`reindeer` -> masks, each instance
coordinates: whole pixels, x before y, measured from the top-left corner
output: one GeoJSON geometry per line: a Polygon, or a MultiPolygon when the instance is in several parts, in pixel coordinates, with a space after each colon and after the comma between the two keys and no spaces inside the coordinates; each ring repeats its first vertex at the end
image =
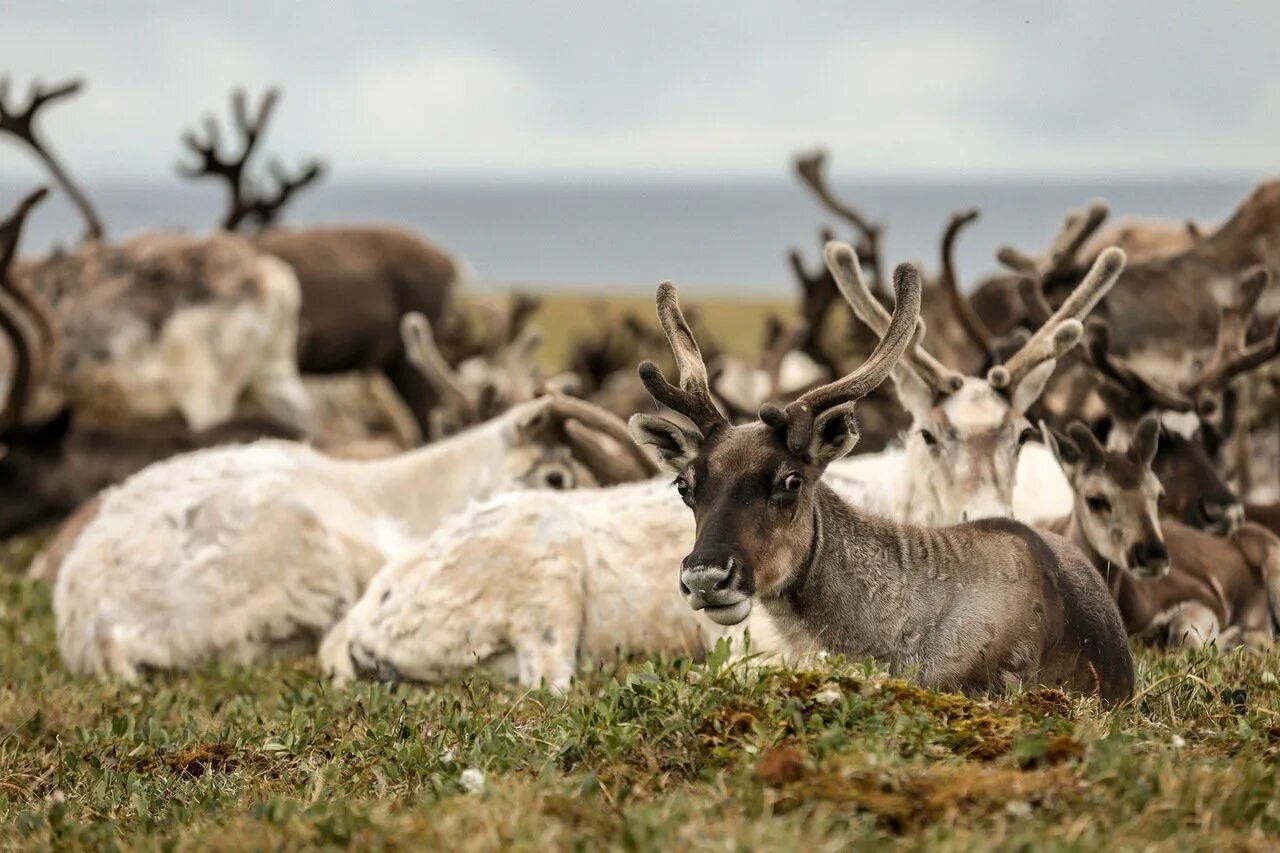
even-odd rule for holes
{"type": "MultiPolygon", "coordinates": [[[[692,420],[697,430],[689,432],[662,418],[637,414],[631,421],[632,435],[657,449],[696,521],[696,540],[680,567],[681,592],[689,606],[724,626],[743,622],[758,599],[790,647],[813,645],[828,652],[876,659],[930,687],[980,692],[1021,684],[1053,684],[1120,702],[1132,693],[1135,672],[1120,620],[1100,578],[1075,547],[1054,534],[1039,534],[1016,522],[994,519],[948,528],[923,529],[886,521],[842,501],[820,478],[827,465],[851,451],[858,437],[854,414],[857,401],[887,378],[916,336],[920,299],[919,273],[904,263],[894,273],[896,308],[876,350],[860,368],[781,407],[765,405],[756,424],[731,426],[710,399],[704,362],[669,282],[658,289],[658,311],[679,367],[679,385],[670,385],[652,362],[641,365],[641,374],[655,400],[692,420]]],[[[857,279],[857,259],[849,246],[829,246],[828,260],[842,286],[857,279]]],[[[1025,367],[1009,364],[1001,388],[1025,379],[1025,367]]],[[[1069,318],[1053,337],[1079,337],[1079,321],[1069,318]]],[[[1115,257],[1103,270],[1118,273],[1115,257]]],[[[861,296],[845,295],[855,306],[861,296]]]]}
{"type": "Polygon", "coordinates": [[[1155,414],[1143,417],[1127,451],[1106,450],[1084,423],[1074,422],[1065,434],[1041,423],[1045,440],[1061,463],[1077,494],[1071,515],[1043,526],[1071,540],[1089,559],[1110,587],[1129,635],[1162,638],[1170,645],[1271,647],[1275,634],[1273,620],[1280,612],[1280,539],[1258,525],[1246,524],[1227,537],[1214,537],[1174,521],[1160,521],[1157,508],[1162,488],[1152,469],[1160,426],[1155,414]]]}
{"type": "MultiPolygon", "coordinates": [[[[475,501],[506,490],[528,487],[563,488],[651,475],[653,464],[628,442],[623,423],[584,403],[551,396],[514,407],[502,416],[444,441],[386,460],[353,462],[333,459],[295,442],[271,441],[191,453],[151,466],[103,495],[96,516],[86,525],[63,562],[53,591],[61,655],[74,673],[135,679],[146,669],[186,668],[210,657],[243,662],[312,645],[345,610],[387,560],[429,534],[449,515],[475,501]],[[579,422],[579,438],[614,460],[597,475],[554,438],[570,419],[579,422]]],[[[426,319],[412,315],[404,324],[405,347],[421,361],[426,319]]]]}
{"type": "MultiPolygon", "coordinates": [[[[320,664],[340,682],[359,674],[395,681],[433,681],[487,662],[515,675],[523,685],[567,686],[577,665],[614,657],[618,651],[700,653],[725,631],[681,606],[669,573],[695,540],[695,521],[661,480],[584,493],[503,495],[460,514],[414,552],[388,566],[320,646],[320,664]]],[[[783,643],[761,612],[750,616],[751,650],[806,654],[812,644],[794,649],[783,643]]],[[[657,434],[665,455],[677,443],[693,439],[669,423],[657,434]]],[[[829,471],[825,477],[838,494],[858,496],[863,486],[829,471]]],[[[640,414],[631,422],[632,435],[650,445],[654,438],[645,425],[662,419],[640,414]]],[[[711,399],[703,370],[704,410],[727,424],[711,399]]]]}
{"type": "Polygon", "coordinates": [[[237,90],[232,97],[232,120],[240,142],[238,150],[225,154],[215,118],[206,117],[203,137],[189,131],[182,139],[197,161],[178,168],[187,179],[210,177],[224,181],[228,188],[229,206],[220,223],[228,230],[256,227],[261,231],[251,239],[256,248],[289,264],[298,278],[302,293],[298,366],[303,373],[329,374],[358,370],[382,370],[406,402],[425,435],[429,430],[429,413],[436,401],[433,391],[410,362],[395,333],[401,317],[412,311],[422,313],[434,325],[441,321],[458,277],[457,264],[448,254],[411,233],[392,227],[335,227],[288,230],[273,227],[297,191],[321,178],[324,166],[313,160],[292,176],[275,163],[271,169],[278,188],[269,196],[258,190],[248,176],[247,166],[260,144],[279,97],[278,90],[269,90],[256,110],[251,111],[245,91],[237,90]]]}
{"type": "Polygon", "coordinates": [[[1243,491],[1249,490],[1251,467],[1247,449],[1247,426],[1238,426],[1237,397],[1232,381],[1260,368],[1280,352],[1280,322],[1271,334],[1249,344],[1246,334],[1271,277],[1267,269],[1258,267],[1238,278],[1232,295],[1220,306],[1215,344],[1210,358],[1172,388],[1148,377],[1143,370],[1112,355],[1112,331],[1106,322],[1092,318],[1086,332],[1087,350],[1091,364],[1104,380],[1100,392],[1115,425],[1107,437],[1110,446],[1123,449],[1139,419],[1151,411],[1159,414],[1165,427],[1154,469],[1167,489],[1161,510],[1199,529],[1226,534],[1243,522],[1244,511],[1236,492],[1222,478],[1224,448],[1236,432],[1238,441],[1246,445],[1234,461],[1243,491]]]}
{"type": "MultiPolygon", "coordinates": [[[[1122,251],[1104,251],[1074,293],[1002,364],[992,367],[983,378],[962,375],[932,356],[916,339],[892,371],[896,393],[913,419],[902,451],[854,459],[838,466],[844,476],[888,484],[873,507],[899,521],[924,524],[945,524],[985,517],[1011,515],[1031,519],[1059,516],[1070,506],[1070,492],[1050,454],[1025,449],[1037,435],[1026,415],[1045,387],[1060,358],[1081,338],[1081,321],[1114,284],[1125,264],[1122,251]],[[1021,495],[1014,494],[1020,480],[1021,495]]],[[[840,286],[848,292],[857,317],[878,335],[888,330],[890,315],[869,290],[859,267],[839,263],[845,255],[829,253],[828,260],[840,286]]]]}
{"type": "Polygon", "coordinates": [[[59,328],[42,317],[49,312],[48,304],[33,291],[16,286],[10,273],[25,218],[45,193],[40,190],[26,197],[0,226],[0,330],[8,343],[12,369],[0,425],[0,539],[71,512],[103,488],[160,459],[199,448],[269,436],[297,437],[299,433],[274,420],[240,418],[201,431],[169,423],[132,424],[123,429],[84,422],[63,405],[52,410],[33,401],[38,390],[49,387],[62,359],[59,328]]]}

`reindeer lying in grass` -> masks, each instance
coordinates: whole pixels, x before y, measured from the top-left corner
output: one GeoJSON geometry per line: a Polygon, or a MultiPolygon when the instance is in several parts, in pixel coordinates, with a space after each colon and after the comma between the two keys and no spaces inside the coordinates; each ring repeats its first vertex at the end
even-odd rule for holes
{"type": "Polygon", "coordinates": [[[1280,617],[1280,539],[1256,524],[1246,524],[1226,537],[1214,537],[1174,521],[1160,521],[1157,508],[1162,489],[1151,467],[1157,452],[1159,421],[1151,414],[1142,420],[1127,451],[1106,450],[1084,423],[1073,423],[1066,435],[1042,424],[1045,439],[1066,471],[1077,496],[1071,515],[1042,526],[1072,540],[1105,578],[1130,635],[1162,638],[1169,644],[1271,647],[1275,636],[1274,620],[1280,617]]]}
{"type": "Polygon", "coordinates": [[[123,429],[86,424],[65,407],[50,412],[49,399],[36,400],[37,392],[54,384],[61,353],[57,321],[50,318],[47,303],[15,284],[9,274],[24,221],[42,192],[31,194],[0,227],[0,343],[7,343],[11,368],[0,417],[0,537],[7,537],[70,513],[105,487],[161,458],[204,447],[270,436],[297,436],[296,432],[269,420],[237,419],[199,432],[171,423],[133,425],[123,429]]]}
{"type": "MultiPolygon", "coordinates": [[[[662,419],[637,416],[632,426],[660,451],[697,523],[697,539],[680,568],[681,590],[689,605],[725,626],[743,622],[758,598],[790,647],[815,646],[829,652],[877,659],[931,687],[982,691],[1022,684],[1052,684],[1118,701],[1132,694],[1133,664],[1119,618],[1098,575],[1074,546],[1055,534],[1039,534],[1013,521],[991,520],[948,528],[922,529],[885,521],[845,503],[819,479],[829,463],[850,452],[858,437],[854,416],[855,402],[886,379],[915,336],[920,295],[919,275],[905,264],[895,272],[896,311],[877,349],[858,370],[781,408],[766,405],[757,424],[731,427],[711,405],[702,358],[669,285],[659,292],[659,310],[680,370],[679,387],[668,384],[652,363],[641,368],[654,399],[692,420],[698,430],[691,434],[662,419]]],[[[851,251],[834,248],[831,267],[851,271],[857,264],[851,251]]],[[[1069,318],[1053,335],[1079,338],[1079,321],[1069,318]]],[[[1001,388],[1023,376],[1011,369],[1001,388]]]]}
{"type": "MultiPolygon", "coordinates": [[[[414,554],[387,567],[321,645],[321,664],[341,681],[358,673],[396,680],[430,681],[462,672],[480,662],[514,662],[516,676],[526,685],[566,686],[578,664],[611,657],[620,649],[636,652],[701,652],[718,630],[679,606],[670,573],[694,540],[693,522],[660,482],[617,487],[589,495],[506,495],[456,517],[414,554]]],[[[1110,616],[1114,628],[1101,644],[1106,661],[1094,661],[1098,676],[1082,671],[1084,680],[1072,683],[1084,690],[1102,689],[1109,698],[1128,693],[1132,680],[1131,663],[1116,614],[1097,575],[1078,556],[1086,590],[1092,590],[1089,615],[1073,611],[1070,619],[1093,619],[1092,604],[1100,603],[1103,623],[1110,616]]],[[[886,374],[908,342],[918,309],[918,287],[904,271],[895,332],[863,371],[886,374]]],[[[631,432],[659,449],[670,464],[688,454],[694,437],[657,417],[635,416],[631,432]]],[[[726,432],[759,431],[760,425],[730,429],[711,401],[705,371],[681,365],[687,388],[700,381],[697,410],[683,404],[682,391],[658,392],[657,399],[694,418],[714,418],[726,432]]],[[[999,538],[1020,554],[1034,551],[1019,526],[1014,533],[979,533],[978,539],[999,538]]],[[[663,319],[669,335],[682,335],[683,322],[672,313],[670,296],[664,298],[663,319]]],[[[751,626],[763,636],[765,651],[784,649],[765,621],[751,626]]],[[[836,474],[828,476],[837,492],[850,486],[836,474]]],[[[744,616],[740,599],[722,616],[744,616]]],[[[652,389],[656,367],[642,368],[652,389]]],[[[850,384],[844,380],[824,388],[826,394],[850,384]]],[[[814,638],[805,638],[798,652],[811,651],[814,638]]]]}
{"type": "MultiPolygon", "coordinates": [[[[515,407],[501,417],[445,441],[388,460],[349,462],[326,457],[301,444],[273,441],[193,453],[154,465],[103,495],[97,512],[65,558],[53,592],[61,653],[73,673],[135,679],[146,670],[184,668],[212,658],[243,662],[313,644],[360,594],[367,582],[391,558],[433,532],[447,516],[500,491],[535,486],[566,488],[610,480],[629,468],[629,479],[648,476],[654,467],[628,440],[623,423],[582,402],[546,397],[515,407]],[[597,475],[574,457],[560,437],[569,421],[578,421],[578,440],[613,461],[597,475]]],[[[421,360],[423,319],[406,321],[406,346],[421,360]]]]}

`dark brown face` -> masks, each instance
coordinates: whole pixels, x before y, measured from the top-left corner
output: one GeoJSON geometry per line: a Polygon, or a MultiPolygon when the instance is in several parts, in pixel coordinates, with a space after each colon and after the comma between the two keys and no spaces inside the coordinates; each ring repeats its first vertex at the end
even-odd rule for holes
{"type": "Polygon", "coordinates": [[[1244,521],[1243,506],[1234,492],[1221,476],[1209,452],[1197,437],[1190,438],[1165,430],[1161,435],[1159,448],[1152,466],[1165,491],[1160,503],[1161,512],[1178,518],[1189,526],[1216,535],[1228,535],[1244,521]]]}
{"type": "Polygon", "coordinates": [[[750,613],[753,597],[772,597],[782,593],[813,545],[816,488],[827,464],[848,452],[857,440],[850,404],[819,418],[808,451],[800,455],[789,450],[779,429],[761,422],[718,428],[707,438],[685,432],[664,419],[642,414],[631,419],[632,437],[657,449],[665,467],[675,474],[675,487],[695,515],[696,535],[693,550],[681,561],[680,593],[694,610],[705,609],[712,620],[725,625],[739,624],[750,613]]]}
{"type": "Polygon", "coordinates": [[[679,590],[693,609],[705,609],[712,620],[728,626],[742,621],[751,610],[751,597],[776,595],[811,547],[813,486],[822,473],[787,451],[781,438],[762,422],[723,430],[707,441],[695,459],[676,476],[676,487],[685,503],[695,512],[696,536],[693,550],[682,561],[679,590]]]}

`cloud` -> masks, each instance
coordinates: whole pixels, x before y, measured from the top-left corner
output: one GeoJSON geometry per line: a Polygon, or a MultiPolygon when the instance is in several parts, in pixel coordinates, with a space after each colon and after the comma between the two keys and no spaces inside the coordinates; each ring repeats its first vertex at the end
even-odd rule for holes
{"type": "MultiPolygon", "coordinates": [[[[97,179],[120,177],[170,180],[180,132],[212,108],[225,115],[229,89],[282,84],[286,92],[267,147],[287,162],[318,154],[332,162],[335,179],[460,176],[780,176],[793,150],[819,142],[832,147],[842,168],[865,176],[1116,175],[1273,172],[1277,164],[1271,140],[1280,132],[1280,76],[1270,36],[1280,27],[1280,7],[1262,0],[1173,12],[1158,0],[1138,0],[1118,8],[1098,0],[1023,9],[978,2],[895,7],[815,0],[780,11],[767,2],[687,4],[656,0],[642,7],[546,0],[535,7],[442,3],[383,6],[348,0],[316,0],[302,16],[295,5],[230,0],[204,9],[119,2],[95,3],[70,14],[57,4],[26,2],[6,9],[0,53],[17,80],[83,73],[91,83],[86,95],[49,113],[49,133],[77,172],[97,179]]],[[[38,174],[25,157],[0,146],[0,180],[38,174]]]]}

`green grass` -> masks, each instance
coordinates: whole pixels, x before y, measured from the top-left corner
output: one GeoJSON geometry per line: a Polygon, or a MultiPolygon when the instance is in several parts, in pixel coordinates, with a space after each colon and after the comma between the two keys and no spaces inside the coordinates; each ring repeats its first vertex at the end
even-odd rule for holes
{"type": "Polygon", "coordinates": [[[288,848],[322,846],[459,849],[719,849],[748,847],[834,849],[865,842],[887,847],[932,844],[944,849],[1231,849],[1269,846],[1280,833],[1280,689],[1276,656],[1229,653],[1141,653],[1142,698],[1112,712],[1047,690],[981,702],[924,691],[857,665],[802,672],[678,661],[636,662],[587,673],[566,697],[522,690],[481,676],[431,689],[362,684],[345,693],[331,691],[310,662],[245,669],[214,667],[134,686],[73,680],[58,663],[48,589],[19,575],[29,548],[8,555],[0,587],[0,847],[288,848]],[[462,774],[473,767],[484,774],[484,792],[467,792],[462,774]]]}

